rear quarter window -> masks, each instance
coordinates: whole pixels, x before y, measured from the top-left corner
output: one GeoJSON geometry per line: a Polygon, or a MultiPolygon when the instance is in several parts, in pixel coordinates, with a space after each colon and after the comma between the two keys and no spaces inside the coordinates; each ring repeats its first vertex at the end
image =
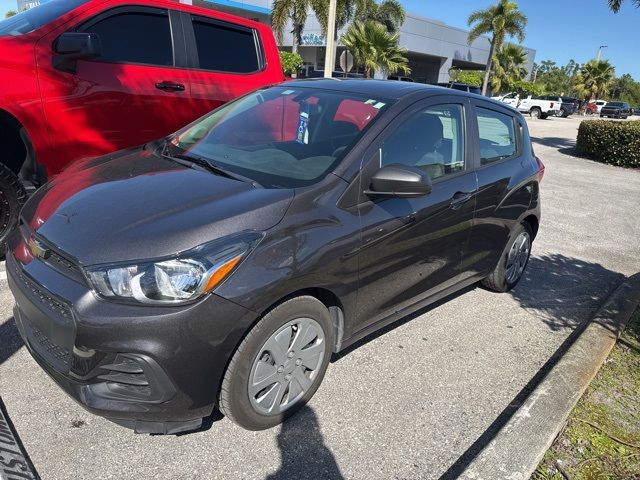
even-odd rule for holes
{"type": "Polygon", "coordinates": [[[517,151],[516,126],[514,117],[497,111],[480,107],[476,107],[479,138],[480,142],[480,151],[481,165],[485,165],[511,157],[515,155],[517,151]]]}

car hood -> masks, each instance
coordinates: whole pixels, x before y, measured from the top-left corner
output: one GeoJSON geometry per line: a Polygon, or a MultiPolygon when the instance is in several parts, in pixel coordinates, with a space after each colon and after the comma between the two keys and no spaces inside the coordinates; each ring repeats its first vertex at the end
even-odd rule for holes
{"type": "Polygon", "coordinates": [[[108,156],[75,164],[41,188],[31,197],[22,210],[22,218],[39,236],[85,265],[145,259],[174,254],[218,238],[244,230],[262,231],[271,228],[282,219],[294,195],[294,190],[256,188],[249,184],[207,172],[186,167],[142,149],[133,149],[108,156]]]}

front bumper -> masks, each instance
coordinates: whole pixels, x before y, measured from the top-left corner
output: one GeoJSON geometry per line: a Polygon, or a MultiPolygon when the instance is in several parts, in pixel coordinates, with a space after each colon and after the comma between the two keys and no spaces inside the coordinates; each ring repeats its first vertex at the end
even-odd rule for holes
{"type": "Polygon", "coordinates": [[[7,257],[7,275],[10,288],[16,300],[14,313],[19,332],[32,356],[62,389],[89,411],[142,433],[174,433],[199,428],[202,418],[212,413],[227,362],[245,332],[257,317],[254,313],[234,303],[212,294],[194,304],[181,307],[167,307],[124,305],[102,300],[77,278],[71,278],[37,257],[24,264],[8,252],[7,257]]]}

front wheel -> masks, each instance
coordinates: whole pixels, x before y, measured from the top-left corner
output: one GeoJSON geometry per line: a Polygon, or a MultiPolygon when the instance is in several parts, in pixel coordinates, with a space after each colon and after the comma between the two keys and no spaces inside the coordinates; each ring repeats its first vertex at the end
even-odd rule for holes
{"type": "Polygon", "coordinates": [[[11,230],[17,225],[20,210],[27,198],[27,194],[19,178],[4,164],[0,164],[0,256],[4,255],[6,240],[11,230]]]}
{"type": "Polygon", "coordinates": [[[519,224],[513,231],[509,242],[505,250],[493,272],[481,282],[484,287],[497,292],[506,292],[512,289],[520,280],[528,263],[531,251],[532,237],[531,229],[525,224],[519,224]]]}
{"type": "Polygon", "coordinates": [[[276,426],[293,414],[309,401],[320,385],[330,360],[333,342],[331,318],[325,305],[313,296],[301,296],[289,300],[279,305],[263,316],[247,335],[235,352],[226,370],[219,395],[219,409],[235,423],[249,430],[262,430],[276,426]]]}

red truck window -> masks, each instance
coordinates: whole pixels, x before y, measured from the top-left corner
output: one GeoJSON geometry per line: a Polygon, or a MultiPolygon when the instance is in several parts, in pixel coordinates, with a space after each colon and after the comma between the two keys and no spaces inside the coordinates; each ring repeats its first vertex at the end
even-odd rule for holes
{"type": "Polygon", "coordinates": [[[97,21],[93,21],[79,29],[83,32],[99,34],[102,48],[102,54],[96,61],[145,64],[167,66],[173,65],[173,55],[171,33],[168,15],[166,10],[145,7],[145,12],[127,12],[115,13],[103,19],[101,15],[97,21]]]}
{"type": "Polygon", "coordinates": [[[260,64],[253,29],[229,24],[200,17],[193,17],[193,24],[200,69],[237,73],[246,73],[257,72],[260,68],[260,64]]]}

